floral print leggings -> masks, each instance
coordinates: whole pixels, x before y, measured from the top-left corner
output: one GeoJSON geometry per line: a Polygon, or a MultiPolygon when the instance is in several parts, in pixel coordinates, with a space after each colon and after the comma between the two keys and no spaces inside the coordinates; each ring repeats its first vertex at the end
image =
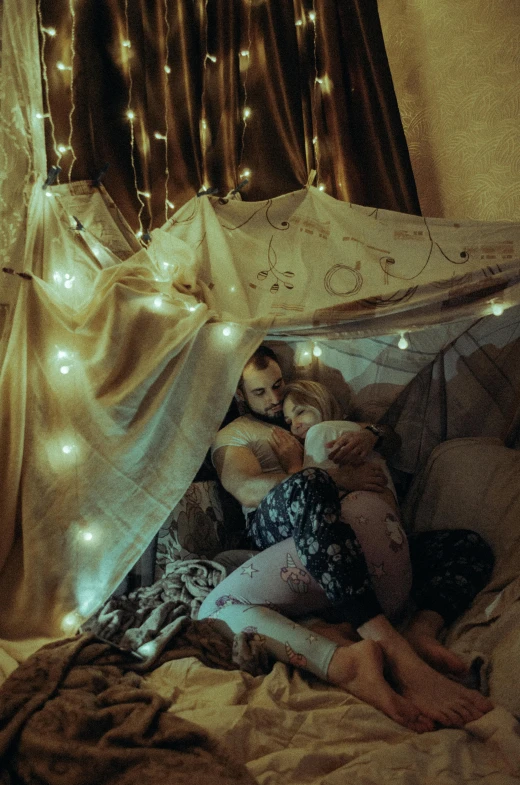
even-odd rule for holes
{"type": "Polygon", "coordinates": [[[418,608],[437,611],[448,625],[462,613],[489,580],[494,561],[491,549],[478,534],[467,530],[433,531],[404,535],[394,509],[376,493],[354,492],[340,501],[337,487],[326,471],[310,467],[290,477],[272,490],[249,518],[249,532],[256,546],[262,550],[228,576],[204,599],[198,618],[213,617],[227,634],[246,631],[262,637],[274,658],[308,669],[325,679],[330,659],[338,645],[294,622],[312,614],[327,615],[337,621],[348,621],[356,628],[383,611],[388,617],[399,616],[409,595],[418,608]]]}

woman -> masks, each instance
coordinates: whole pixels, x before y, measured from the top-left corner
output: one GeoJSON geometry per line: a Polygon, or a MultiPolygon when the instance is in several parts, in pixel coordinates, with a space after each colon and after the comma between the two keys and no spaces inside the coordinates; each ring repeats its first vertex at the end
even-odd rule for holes
{"type": "MultiPolygon", "coordinates": [[[[476,534],[468,532],[429,532],[410,537],[410,552],[415,571],[412,595],[420,610],[411,623],[407,639],[400,635],[385,615],[375,592],[366,589],[369,582],[366,561],[355,552],[346,569],[342,562],[345,552],[357,545],[350,523],[343,521],[345,540],[337,525],[327,527],[327,509],[322,516],[327,537],[307,537],[303,564],[301,543],[296,543],[288,526],[291,515],[260,505],[256,512],[253,539],[263,550],[225,579],[204,601],[198,618],[212,617],[226,634],[250,631],[262,637],[269,652],[277,659],[307,669],[333,684],[337,684],[378,708],[403,725],[419,732],[433,729],[433,722],[458,727],[490,710],[492,704],[477,693],[447,679],[434,668],[460,673],[466,670],[464,663],[438,643],[435,634],[461,614],[488,580],[493,562],[491,551],[476,534]],[[314,624],[311,629],[295,622],[311,614],[324,615],[336,610],[330,599],[341,595],[341,627],[314,624]],[[394,692],[382,676],[382,661],[386,661],[401,696],[394,692]]],[[[288,384],[283,408],[292,430],[302,438],[317,424],[338,415],[337,406],[323,387],[300,382],[298,389],[288,384]]],[[[348,487],[348,467],[305,468],[301,442],[280,428],[273,428],[272,446],[282,465],[322,483],[337,494],[337,487],[348,487]]],[[[364,501],[386,511],[383,519],[371,512],[372,531],[385,522],[388,511],[395,516],[395,501],[391,489],[377,501],[369,496],[364,501]]],[[[309,435],[309,456],[331,438],[329,425],[323,435],[316,430],[309,435]]],[[[403,592],[410,579],[406,575],[394,597],[393,616],[402,609],[403,592]]],[[[342,501],[341,514],[349,515],[363,496],[350,500],[347,495],[342,501]]],[[[361,451],[357,460],[375,460],[361,451]]]]}

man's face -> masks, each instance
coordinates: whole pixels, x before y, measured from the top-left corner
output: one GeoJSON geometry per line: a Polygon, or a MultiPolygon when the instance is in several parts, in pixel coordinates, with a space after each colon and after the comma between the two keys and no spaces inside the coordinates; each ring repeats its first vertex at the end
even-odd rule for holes
{"type": "Polygon", "coordinates": [[[245,367],[243,374],[243,396],[251,411],[256,414],[276,421],[283,417],[282,404],[284,383],[280,366],[270,358],[267,367],[262,370],[258,370],[252,365],[245,367]]]}

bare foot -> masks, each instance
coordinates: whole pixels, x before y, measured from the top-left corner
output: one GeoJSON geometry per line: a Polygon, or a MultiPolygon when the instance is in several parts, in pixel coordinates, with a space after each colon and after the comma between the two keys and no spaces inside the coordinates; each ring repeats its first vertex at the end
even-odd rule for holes
{"type": "Polygon", "coordinates": [[[461,677],[467,675],[469,669],[462,659],[442,645],[437,639],[444,625],[444,618],[434,610],[419,610],[414,616],[408,628],[403,634],[417,654],[434,668],[441,672],[461,677]]]}
{"type": "Polygon", "coordinates": [[[382,647],[374,641],[366,640],[338,647],[331,660],[327,675],[330,682],[339,686],[353,695],[380,710],[402,726],[419,733],[434,730],[433,721],[422,714],[420,710],[408,699],[397,694],[390,686],[383,676],[384,656],[382,647]]]}
{"type": "Polygon", "coordinates": [[[493,708],[492,702],[475,690],[469,689],[443,675],[429,666],[412,648],[408,642],[392,628],[385,618],[391,632],[376,636],[389,663],[393,682],[400,693],[414,704],[422,714],[447,727],[462,727],[468,722],[478,719],[493,708]]]}

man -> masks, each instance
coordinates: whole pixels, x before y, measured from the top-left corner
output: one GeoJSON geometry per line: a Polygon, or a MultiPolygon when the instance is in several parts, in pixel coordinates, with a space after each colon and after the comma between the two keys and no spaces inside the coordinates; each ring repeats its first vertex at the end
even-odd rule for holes
{"type": "MultiPolygon", "coordinates": [[[[218,433],[212,449],[213,461],[222,484],[243,506],[246,517],[280,483],[300,469],[298,458],[301,454],[301,447],[298,441],[289,434],[283,435],[273,427],[281,428],[285,426],[282,407],[284,384],[282,372],[275,354],[269,347],[261,346],[251,357],[244,368],[236,396],[248,406],[249,414],[235,420],[218,433]],[[283,469],[277,454],[277,440],[282,439],[289,457],[288,471],[283,469]]],[[[399,437],[388,427],[362,423],[363,430],[342,435],[331,446],[330,458],[339,465],[349,466],[349,470],[342,473],[344,481],[348,476],[348,485],[343,487],[349,491],[360,490],[381,491],[385,489],[387,481],[383,471],[375,464],[363,463],[364,458],[377,446],[385,456],[399,447],[399,437]]]]}
{"type": "MultiPolygon", "coordinates": [[[[436,641],[438,633],[464,610],[487,581],[493,567],[493,556],[488,546],[474,532],[432,532],[415,535],[416,574],[414,578],[415,599],[420,607],[404,639],[384,616],[373,589],[362,550],[352,528],[341,520],[338,484],[346,490],[384,491],[387,481],[379,466],[362,462],[380,440],[396,444],[390,430],[366,423],[361,430],[344,434],[331,444],[330,458],[338,464],[338,469],[301,469],[302,444],[284,430],[282,408],[284,380],[276,355],[266,347],[260,347],[246,364],[236,395],[247,404],[250,412],[225,426],[217,435],[212,448],[213,462],[224,487],[243,505],[251,537],[262,552],[258,557],[266,573],[275,566],[269,554],[286,545],[291,554],[291,570],[296,566],[303,585],[306,572],[315,580],[339,615],[338,619],[354,628],[361,637],[378,643],[380,656],[358,693],[344,677],[341,657],[347,654],[343,644],[331,660],[327,677],[387,712],[394,719],[403,711],[407,718],[401,723],[417,729],[433,729],[432,721],[457,728],[491,710],[490,701],[445,677],[438,670],[461,676],[467,669],[463,661],[436,641]],[[395,705],[399,696],[390,689],[385,707],[376,700],[382,686],[383,660],[387,663],[397,688],[408,703],[395,705]],[[379,679],[377,691],[369,685],[376,675],[379,679]]],[[[244,602],[252,608],[259,602],[247,600],[248,585],[260,570],[251,564],[241,600],[231,596],[231,602],[244,602]]],[[[277,600],[268,597],[273,580],[262,587],[260,605],[281,607],[277,600]]]]}

